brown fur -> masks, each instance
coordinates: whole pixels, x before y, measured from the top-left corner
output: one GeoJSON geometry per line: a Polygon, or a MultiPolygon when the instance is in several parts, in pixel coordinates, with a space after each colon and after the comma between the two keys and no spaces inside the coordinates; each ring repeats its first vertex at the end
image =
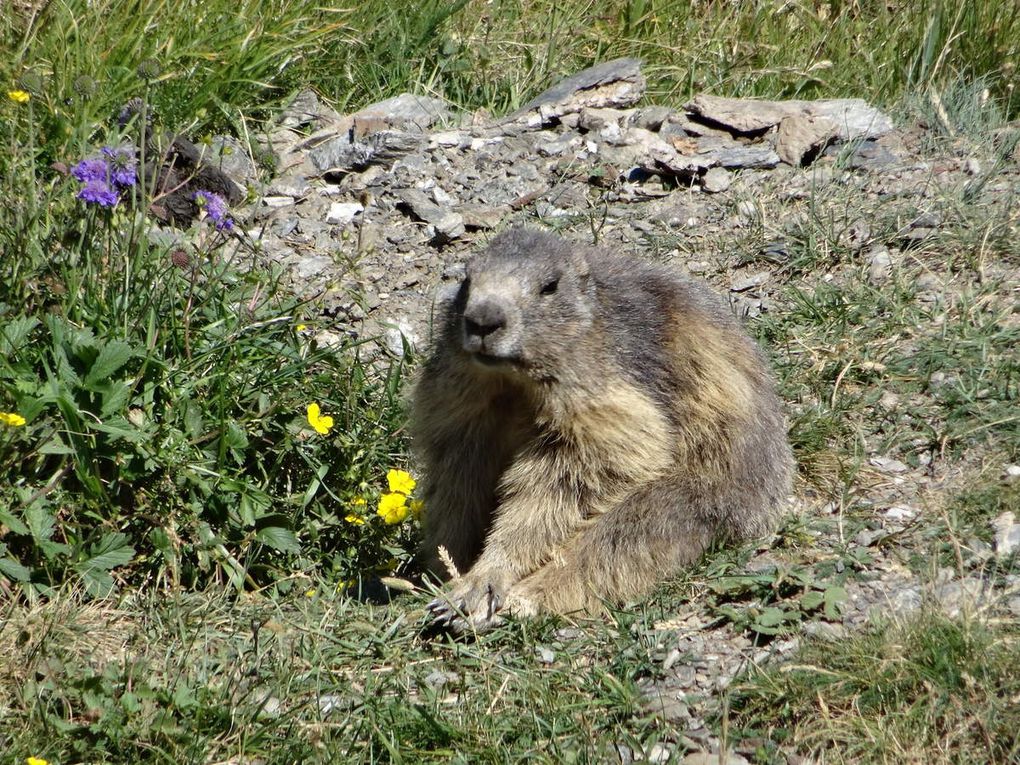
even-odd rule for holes
{"type": "Polygon", "coordinates": [[[640,596],[672,572],[697,560],[710,544],[764,535],[789,489],[791,460],[781,409],[761,354],[723,303],[706,288],[668,270],[527,229],[515,229],[500,236],[472,260],[456,298],[445,307],[434,352],[425,365],[413,394],[412,431],[425,474],[425,552],[433,572],[444,573],[437,550],[444,547],[464,576],[431,607],[438,621],[461,628],[490,626],[504,607],[519,614],[591,612],[640,596]]]}

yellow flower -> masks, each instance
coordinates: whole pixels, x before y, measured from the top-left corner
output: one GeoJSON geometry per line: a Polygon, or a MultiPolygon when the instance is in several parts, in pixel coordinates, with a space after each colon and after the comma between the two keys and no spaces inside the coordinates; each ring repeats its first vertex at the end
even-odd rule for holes
{"type": "Polygon", "coordinates": [[[406,503],[408,499],[403,494],[397,493],[384,493],[380,499],[378,507],[377,514],[388,524],[393,525],[402,522],[408,515],[410,510],[406,503]]]}
{"type": "Polygon", "coordinates": [[[307,329],[307,326],[304,324],[300,324],[300,323],[296,325],[295,329],[297,332],[301,332],[307,329]]]}
{"type": "Polygon", "coordinates": [[[365,520],[361,517],[357,515],[352,513],[347,515],[344,520],[349,523],[360,526],[365,524],[365,520]]]}
{"type": "MultiPolygon", "coordinates": [[[[27,103],[30,99],[30,95],[28,92],[21,90],[12,90],[7,93],[9,99],[17,103],[22,104],[27,103]]],[[[39,765],[40,762],[44,765],[46,761],[38,760],[34,763],[30,763],[30,765],[39,765]]],[[[36,759],[34,758],[29,758],[29,760],[36,759]]]]}
{"type": "Polygon", "coordinates": [[[316,590],[313,588],[306,591],[305,590],[304,596],[308,598],[313,598],[316,594],[316,590]]]}
{"type": "Polygon", "coordinates": [[[357,495],[352,499],[350,505],[358,507],[362,507],[367,505],[367,500],[362,495],[357,495]]]}
{"type": "Polygon", "coordinates": [[[307,418],[309,423],[319,434],[326,435],[335,423],[332,417],[327,415],[325,416],[320,414],[320,406],[316,403],[308,404],[307,411],[307,418]]]}
{"type": "Polygon", "coordinates": [[[409,509],[413,518],[420,519],[424,504],[423,500],[417,499],[412,499],[409,503],[409,509]]]}
{"type": "Polygon", "coordinates": [[[2,424],[13,427],[20,427],[26,424],[25,418],[18,414],[12,413],[0,412],[0,424],[2,424]]]}
{"type": "Polygon", "coordinates": [[[48,765],[48,761],[42,758],[28,757],[26,760],[26,765],[48,765]]]}
{"type": "Polygon", "coordinates": [[[390,492],[397,492],[407,496],[411,494],[416,485],[416,481],[410,474],[405,471],[397,469],[392,469],[386,474],[390,492]]]}

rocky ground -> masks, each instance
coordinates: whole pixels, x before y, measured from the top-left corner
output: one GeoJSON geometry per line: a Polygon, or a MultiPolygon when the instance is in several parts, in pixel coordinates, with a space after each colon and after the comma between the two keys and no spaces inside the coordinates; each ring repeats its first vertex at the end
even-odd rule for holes
{"type": "MultiPolygon", "coordinates": [[[[321,344],[380,337],[382,351],[396,357],[426,345],[433,301],[461,277],[464,260],[495,231],[520,220],[673,264],[725,291],[735,311],[749,317],[784,310],[779,291],[800,269],[803,240],[820,221],[832,223],[820,248],[840,248],[812,266],[819,280],[838,285],[851,269],[876,289],[905,283],[912,300],[937,304],[968,288],[947,266],[925,261],[923,242],[962,222],[959,201],[1001,217],[1008,231],[1017,232],[1018,148],[1004,158],[995,145],[976,146],[961,138],[948,150],[934,150],[929,126],[895,127],[889,116],[858,100],[762,103],[700,96],[681,109],[637,105],[645,85],[636,61],[622,60],[581,72],[506,118],[460,114],[436,99],[403,95],[348,115],[337,114],[308,91],[295,97],[265,142],[276,158],[276,175],[266,183],[236,144],[213,142],[221,168],[251,194],[237,243],[280,265],[293,289],[308,300],[307,325],[321,344]]],[[[900,540],[917,534],[976,458],[950,463],[924,452],[911,461],[869,443],[866,465],[858,472],[857,504],[873,511],[866,526],[844,526],[842,503],[805,485],[795,501],[816,540],[813,562],[857,552],[868,557],[867,572],[848,583],[839,617],[806,621],[803,631],[835,639],[879,612],[903,615],[930,601],[948,610],[1001,608],[1020,616],[1020,577],[1010,575],[993,583],[981,574],[989,562],[1006,557],[1020,545],[1020,528],[1008,512],[997,518],[992,543],[962,539],[957,567],[934,567],[927,578],[906,563],[900,540]]],[[[648,687],[648,703],[688,734],[692,748],[713,751],[718,745],[704,726],[704,702],[749,664],[787,653],[798,644],[795,636],[757,648],[744,630],[701,611],[656,626],[668,681],[648,687]]],[[[1016,301],[1018,264],[991,260],[977,263],[978,278],[1014,285],[1001,298],[1016,301]]],[[[749,564],[752,571],[776,570],[783,556],[764,550],[749,564]]],[[[1020,466],[985,465],[1005,481],[1020,480],[1020,466]]],[[[887,411],[910,406],[891,388],[879,400],[887,411]]],[[[660,755],[619,751],[623,761],[660,755]]],[[[569,645],[572,628],[557,633],[569,645]]]]}

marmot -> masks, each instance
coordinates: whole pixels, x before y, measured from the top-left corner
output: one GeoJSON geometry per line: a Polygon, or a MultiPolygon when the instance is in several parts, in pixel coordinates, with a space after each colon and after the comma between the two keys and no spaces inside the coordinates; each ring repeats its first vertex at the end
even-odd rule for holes
{"type": "Polygon", "coordinates": [[[678,568],[696,562],[710,545],[767,534],[790,488],[792,461],[781,407],[763,356],[724,302],[705,285],[688,280],[668,268],[579,244],[536,230],[518,227],[494,238],[488,248],[472,258],[455,298],[442,308],[433,349],[412,392],[411,438],[423,470],[424,550],[429,568],[442,577],[445,567],[437,550],[444,547],[462,575],[430,608],[437,623],[460,629],[489,627],[503,608],[514,614],[594,612],[644,594],[678,568]]]}

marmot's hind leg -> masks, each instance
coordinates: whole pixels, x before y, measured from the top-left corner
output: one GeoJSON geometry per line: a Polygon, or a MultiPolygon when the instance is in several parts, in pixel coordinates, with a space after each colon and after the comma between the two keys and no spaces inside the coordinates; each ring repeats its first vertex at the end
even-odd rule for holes
{"type": "Polygon", "coordinates": [[[618,604],[642,596],[673,572],[698,561],[719,534],[720,522],[682,479],[669,478],[657,481],[632,493],[616,507],[595,519],[560,548],[555,558],[511,588],[506,603],[511,612],[524,616],[542,612],[566,614],[581,612],[592,614],[600,613],[607,604],[618,604]]]}

